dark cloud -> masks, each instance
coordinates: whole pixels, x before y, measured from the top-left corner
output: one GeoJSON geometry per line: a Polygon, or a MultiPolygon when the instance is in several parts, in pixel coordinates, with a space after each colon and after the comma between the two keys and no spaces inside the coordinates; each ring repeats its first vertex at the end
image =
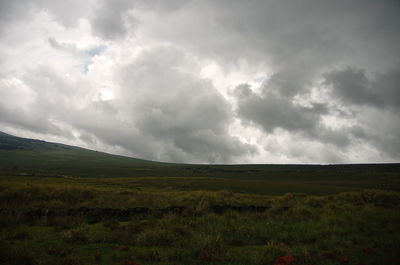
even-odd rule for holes
{"type": "Polygon", "coordinates": [[[400,23],[396,16],[400,10],[399,4],[394,1],[331,1],[327,0],[319,1],[302,0],[295,3],[289,0],[269,1],[191,1],[178,10],[173,9],[169,13],[159,12],[160,8],[151,10],[164,22],[158,24],[159,20],[142,18],[145,23],[153,23],[150,31],[145,33],[159,41],[169,41],[188,48],[216,60],[233,63],[239,60],[248,60],[254,63],[266,63],[285,68],[289,65],[302,65],[307,68],[313,68],[337,62],[350,57],[364,64],[366,51],[376,64],[386,64],[387,60],[392,61],[392,55],[399,57],[399,51],[395,44],[399,42],[398,29],[400,23]]]}
{"type": "Polygon", "coordinates": [[[358,104],[375,104],[379,103],[379,98],[374,93],[369,86],[369,81],[368,81],[364,71],[359,69],[348,68],[344,70],[332,72],[325,74],[325,84],[334,86],[333,94],[334,93],[347,102],[358,104]]]}
{"type": "Polygon", "coordinates": [[[396,68],[391,69],[380,75],[376,79],[372,81],[372,87],[378,91],[378,93],[386,105],[394,106],[395,107],[400,108],[400,91],[399,87],[400,81],[400,66],[396,68]]]}
{"type": "Polygon", "coordinates": [[[349,67],[341,70],[337,70],[324,74],[324,84],[332,86],[332,93],[346,103],[351,104],[369,106],[373,106],[378,108],[391,107],[400,107],[400,92],[399,88],[400,80],[400,68],[391,69],[384,73],[379,75],[373,79],[367,77],[364,70],[349,67]]]}
{"type": "Polygon", "coordinates": [[[319,123],[320,115],[327,113],[327,108],[323,104],[315,103],[311,103],[310,106],[303,106],[295,103],[294,99],[296,95],[307,95],[308,91],[306,85],[300,76],[296,75],[290,72],[280,72],[271,76],[268,80],[264,81],[261,87],[261,92],[257,94],[252,92],[250,86],[241,85],[236,88],[235,94],[237,95],[238,107],[237,111],[239,116],[244,119],[260,125],[267,132],[271,132],[276,128],[282,128],[291,131],[305,131],[314,130],[319,123]]]}
{"type": "Polygon", "coordinates": [[[395,159],[400,159],[400,141],[397,133],[400,131],[400,119],[398,113],[398,109],[389,109],[383,110],[375,108],[368,108],[364,107],[359,111],[357,118],[362,127],[362,134],[358,134],[359,139],[365,143],[369,144],[375,148],[375,150],[379,150],[381,156],[387,155],[395,159]]]}
{"type": "Polygon", "coordinates": [[[239,116],[245,119],[261,125],[266,132],[270,132],[277,128],[282,128],[291,131],[300,131],[313,130],[319,122],[320,111],[321,111],[319,107],[312,106],[310,107],[296,106],[290,99],[272,94],[257,95],[253,94],[252,96],[245,98],[239,99],[238,112],[239,116]]]}

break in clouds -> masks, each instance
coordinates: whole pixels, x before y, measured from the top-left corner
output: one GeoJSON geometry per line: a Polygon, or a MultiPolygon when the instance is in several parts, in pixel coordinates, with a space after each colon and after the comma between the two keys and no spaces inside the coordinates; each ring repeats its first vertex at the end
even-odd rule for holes
{"type": "Polygon", "coordinates": [[[354,0],[350,1],[312,0],[215,1],[101,0],[94,1],[0,0],[0,130],[16,135],[66,143],[103,151],[168,162],[225,163],[343,163],[400,161],[400,33],[400,2],[395,0],[354,0]]]}

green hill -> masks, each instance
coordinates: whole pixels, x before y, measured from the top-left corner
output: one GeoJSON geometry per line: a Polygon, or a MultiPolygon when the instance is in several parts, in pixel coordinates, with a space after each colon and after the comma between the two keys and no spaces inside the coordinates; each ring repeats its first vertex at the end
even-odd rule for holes
{"type": "Polygon", "coordinates": [[[29,139],[13,136],[0,131],[0,171],[5,172],[17,172],[21,174],[28,174],[39,173],[87,176],[121,176],[131,175],[136,170],[140,170],[162,166],[162,163],[104,153],[62,144],[33,139],[29,139]]]}

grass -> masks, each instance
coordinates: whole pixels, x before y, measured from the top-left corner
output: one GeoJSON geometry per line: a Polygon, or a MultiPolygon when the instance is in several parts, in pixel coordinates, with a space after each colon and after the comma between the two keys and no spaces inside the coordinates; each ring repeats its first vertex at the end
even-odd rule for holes
{"type": "Polygon", "coordinates": [[[1,247],[0,258],[1,264],[186,264],[275,264],[281,256],[293,256],[296,264],[395,264],[400,257],[399,209],[400,194],[392,191],[368,190],[341,193],[321,196],[302,193],[289,193],[278,196],[234,192],[226,190],[215,191],[205,190],[187,191],[175,190],[161,191],[147,186],[138,192],[129,177],[116,180],[119,185],[107,184],[111,180],[101,178],[77,183],[68,179],[35,177],[34,181],[26,184],[26,177],[1,177],[0,186],[1,219],[0,240],[1,247]],[[155,210],[147,214],[134,215],[127,218],[106,218],[90,222],[85,214],[77,216],[24,216],[27,210],[38,209],[66,209],[83,207],[123,209],[141,206],[155,210]],[[268,206],[265,211],[251,211],[229,210],[219,213],[213,210],[216,205],[268,206]],[[181,213],[168,212],[164,214],[157,210],[171,206],[182,206],[186,209],[181,213]],[[12,215],[4,209],[13,210],[12,215]],[[127,185],[122,185],[124,179],[127,185]]]}
{"type": "MultiPolygon", "coordinates": [[[[400,164],[331,165],[202,165],[163,163],[107,154],[77,147],[11,136],[0,133],[0,175],[7,176],[40,176],[39,181],[44,177],[65,178],[71,178],[71,182],[83,184],[98,181],[100,177],[105,179],[100,182],[105,185],[123,186],[127,185],[134,186],[139,189],[184,190],[216,190],[227,189],[237,192],[244,192],[279,195],[288,192],[305,192],[311,194],[324,194],[365,189],[386,189],[400,191],[400,164]],[[131,178],[130,182],[123,178],[131,178]],[[87,179],[95,177],[94,181],[87,179]]],[[[27,178],[26,181],[34,181],[35,178],[27,178]]]]}
{"type": "Polygon", "coordinates": [[[400,264],[400,164],[358,165],[192,165],[161,163],[112,155],[59,144],[8,136],[0,133],[0,265],[91,264],[149,265],[158,264],[201,264],[264,265],[351,264],[400,264]]]}

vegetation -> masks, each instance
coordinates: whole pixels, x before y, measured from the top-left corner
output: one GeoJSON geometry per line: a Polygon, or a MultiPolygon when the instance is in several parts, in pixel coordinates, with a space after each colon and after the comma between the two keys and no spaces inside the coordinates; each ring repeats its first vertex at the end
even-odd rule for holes
{"type": "Polygon", "coordinates": [[[279,264],[383,264],[396,264],[400,256],[399,210],[400,193],[390,191],[368,190],[321,196],[293,193],[277,196],[236,193],[227,190],[215,191],[140,191],[130,188],[130,179],[126,177],[127,187],[103,184],[101,179],[82,185],[53,178],[45,178],[26,183],[26,177],[2,177],[0,188],[1,217],[0,224],[1,264],[195,264],[279,264]],[[149,209],[149,211],[138,211],[128,215],[119,215],[123,209],[149,209]],[[281,263],[284,256],[291,263],[281,263]]]}
{"type": "Polygon", "coordinates": [[[400,264],[400,221],[399,164],[330,166],[265,165],[216,166],[166,164],[115,156],[78,148],[8,136],[0,133],[0,264],[118,264],[122,265],[179,264],[255,264],[259,265],[354,264],[400,264]]]}
{"type": "Polygon", "coordinates": [[[73,183],[80,185],[101,182],[95,186],[104,185],[115,185],[115,187],[126,187],[138,189],[147,189],[166,191],[221,190],[226,189],[236,192],[276,195],[280,195],[290,192],[300,192],[319,195],[350,191],[359,191],[363,189],[382,189],[400,191],[400,164],[333,165],[199,165],[162,163],[108,154],[60,144],[22,138],[6,135],[0,133],[0,174],[4,176],[30,177],[20,180],[32,182],[36,181],[43,182],[51,181],[73,183]]]}

